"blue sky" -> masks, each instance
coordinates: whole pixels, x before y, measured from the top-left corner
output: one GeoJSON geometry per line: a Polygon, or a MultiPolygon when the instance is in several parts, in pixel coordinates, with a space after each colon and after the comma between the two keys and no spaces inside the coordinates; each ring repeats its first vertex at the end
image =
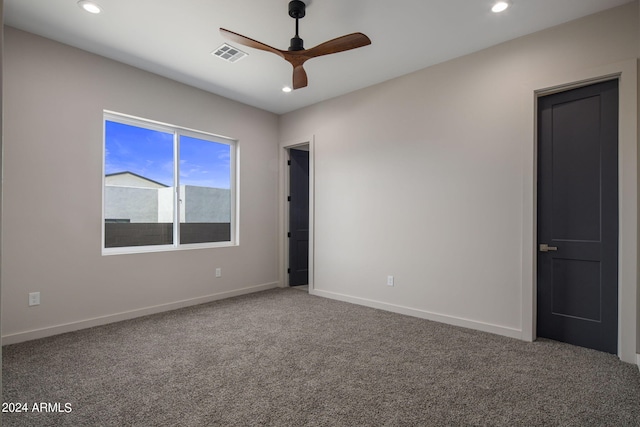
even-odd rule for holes
{"type": "MultiPolygon", "coordinates": [[[[127,171],[132,172],[169,186],[173,185],[173,134],[124,124],[110,121],[106,121],[105,160],[105,173],[109,174],[127,171]]],[[[230,188],[230,145],[212,142],[182,135],[180,139],[180,184],[220,188],[230,188]]]]}

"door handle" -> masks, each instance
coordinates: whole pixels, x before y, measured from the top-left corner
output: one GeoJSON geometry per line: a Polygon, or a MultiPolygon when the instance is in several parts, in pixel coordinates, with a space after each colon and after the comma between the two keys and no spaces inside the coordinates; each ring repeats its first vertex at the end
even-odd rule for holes
{"type": "Polygon", "coordinates": [[[547,244],[540,244],[539,247],[540,252],[558,251],[558,248],[554,246],[550,246],[547,244]]]}

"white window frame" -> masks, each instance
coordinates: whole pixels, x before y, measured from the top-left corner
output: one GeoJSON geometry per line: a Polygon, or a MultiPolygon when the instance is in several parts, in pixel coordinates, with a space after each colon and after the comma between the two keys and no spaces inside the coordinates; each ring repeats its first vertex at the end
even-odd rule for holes
{"type": "Polygon", "coordinates": [[[102,170],[102,210],[101,241],[102,255],[111,255],[173,251],[210,248],[231,247],[239,245],[238,236],[238,169],[239,150],[238,140],[208,132],[201,131],[124,114],[111,111],[103,110],[102,170]],[[173,221],[173,244],[166,245],[113,247],[105,248],[105,181],[106,121],[111,121],[152,130],[173,134],[174,177],[173,208],[174,212],[173,221]],[[218,143],[229,145],[230,149],[230,240],[221,242],[190,243],[180,244],[180,183],[179,179],[180,151],[180,136],[186,136],[218,143]]]}

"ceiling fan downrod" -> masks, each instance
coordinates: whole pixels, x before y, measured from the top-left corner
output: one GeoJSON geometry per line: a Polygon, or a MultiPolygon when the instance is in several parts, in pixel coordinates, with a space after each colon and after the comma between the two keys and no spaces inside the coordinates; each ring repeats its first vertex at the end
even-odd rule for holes
{"type": "Polygon", "coordinates": [[[299,36],[299,20],[305,16],[305,12],[306,6],[304,2],[299,0],[293,0],[289,2],[289,15],[296,20],[295,35],[290,41],[289,51],[297,51],[304,50],[303,40],[299,36]]]}

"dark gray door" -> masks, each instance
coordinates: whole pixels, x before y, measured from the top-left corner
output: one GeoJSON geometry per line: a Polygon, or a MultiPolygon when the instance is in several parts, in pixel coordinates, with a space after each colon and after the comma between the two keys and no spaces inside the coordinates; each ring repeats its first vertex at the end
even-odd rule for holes
{"type": "Polygon", "coordinates": [[[539,98],[538,108],[538,199],[537,332],[539,336],[612,353],[617,353],[618,292],[618,80],[613,80],[539,98]]]}
{"type": "Polygon", "coordinates": [[[289,286],[295,286],[308,284],[308,262],[309,230],[309,152],[290,148],[290,185],[289,208],[289,286]]]}

